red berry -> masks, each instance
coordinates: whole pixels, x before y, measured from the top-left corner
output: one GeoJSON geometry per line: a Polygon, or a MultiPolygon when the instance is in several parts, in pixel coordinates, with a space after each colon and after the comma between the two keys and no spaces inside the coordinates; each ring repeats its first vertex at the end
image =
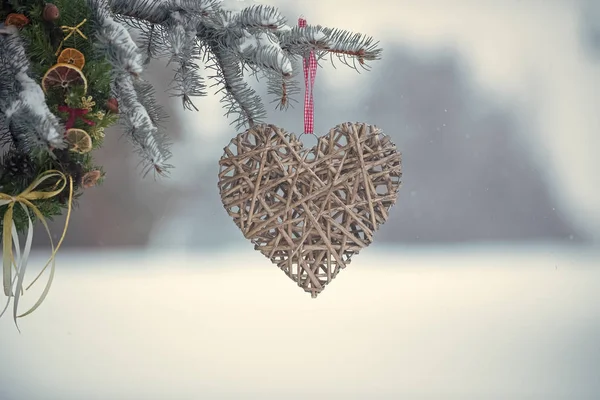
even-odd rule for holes
{"type": "Polygon", "coordinates": [[[60,12],[57,6],[51,3],[47,3],[44,8],[43,13],[43,18],[45,21],[52,22],[56,20],[60,17],[60,12]]]}

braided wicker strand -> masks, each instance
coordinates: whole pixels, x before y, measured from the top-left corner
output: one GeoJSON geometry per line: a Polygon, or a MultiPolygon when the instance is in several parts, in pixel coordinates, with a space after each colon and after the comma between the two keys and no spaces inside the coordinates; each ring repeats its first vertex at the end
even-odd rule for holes
{"type": "Polygon", "coordinates": [[[401,182],[401,155],[389,138],[377,127],[363,123],[343,123],[330,130],[312,149],[305,149],[296,136],[272,125],[256,125],[232,139],[220,160],[219,189],[224,207],[245,236],[267,257],[301,287],[315,298],[350,261],[352,256],[372,243],[374,232],[387,220],[389,211],[396,201],[401,182]]]}

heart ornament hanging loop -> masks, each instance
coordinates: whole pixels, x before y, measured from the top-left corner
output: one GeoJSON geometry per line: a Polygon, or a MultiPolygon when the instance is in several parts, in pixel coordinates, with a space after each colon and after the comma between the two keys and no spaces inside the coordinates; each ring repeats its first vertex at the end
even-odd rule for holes
{"type": "Polygon", "coordinates": [[[256,125],[232,139],[220,160],[219,187],[221,199],[226,210],[247,239],[262,253],[314,298],[349,264],[352,257],[373,242],[374,233],[388,218],[390,209],[395,203],[401,183],[401,155],[389,138],[377,127],[363,123],[343,123],[330,130],[328,134],[319,138],[317,145],[307,150],[295,135],[273,125],[256,125]]]}

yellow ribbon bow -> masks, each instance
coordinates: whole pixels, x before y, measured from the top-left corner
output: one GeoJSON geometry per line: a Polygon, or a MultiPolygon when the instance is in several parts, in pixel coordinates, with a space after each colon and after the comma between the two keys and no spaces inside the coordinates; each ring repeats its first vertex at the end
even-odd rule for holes
{"type": "Polygon", "coordinates": [[[3,281],[4,293],[8,298],[6,305],[0,313],[0,317],[4,314],[10,302],[10,298],[14,296],[13,309],[13,319],[18,328],[17,319],[33,312],[41,305],[48,293],[53,279],[55,268],[55,257],[66,235],[72,207],[73,191],[73,181],[72,177],[67,178],[62,172],[55,170],[50,170],[43,173],[28,187],[21,194],[13,196],[0,192],[0,206],[8,205],[3,217],[3,235],[2,239],[3,263],[3,281]],[[21,315],[17,315],[19,299],[23,291],[23,282],[33,238],[33,226],[30,211],[38,218],[44,227],[49,237],[52,250],[51,256],[39,274],[25,290],[29,289],[43,273],[50,264],[50,274],[46,287],[33,307],[21,315]],[[50,231],[46,220],[41,212],[34,204],[35,200],[49,199],[59,195],[69,182],[69,194],[67,215],[62,235],[55,248],[50,231]],[[20,248],[18,235],[13,218],[14,208],[16,204],[20,205],[27,216],[29,222],[26,237],[26,241],[22,254],[20,248]],[[36,190],[44,182],[52,178],[59,178],[50,190],[36,190]],[[16,271],[16,275],[13,279],[12,272],[13,266],[16,271]],[[11,291],[16,280],[15,292],[11,291]],[[13,254],[13,243],[15,250],[13,254]]]}
{"type": "Polygon", "coordinates": [[[61,51],[65,41],[75,34],[76,33],[80,35],[84,40],[87,40],[87,38],[79,28],[81,28],[87,21],[87,19],[85,19],[77,25],[73,27],[64,25],[65,26],[61,26],[62,31],[68,35],[63,38],[57,50],[55,54],[57,57],[61,51]]]}

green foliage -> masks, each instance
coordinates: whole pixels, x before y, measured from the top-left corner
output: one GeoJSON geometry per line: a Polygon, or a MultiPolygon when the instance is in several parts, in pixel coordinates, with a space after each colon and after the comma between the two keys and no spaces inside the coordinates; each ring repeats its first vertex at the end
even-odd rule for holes
{"type": "MultiPolygon", "coordinates": [[[[51,112],[65,123],[69,118],[69,113],[59,111],[60,106],[89,109],[84,119],[93,122],[93,126],[86,124],[82,118],[77,118],[73,126],[89,133],[92,139],[93,149],[101,147],[104,136],[103,130],[119,120],[118,115],[111,114],[106,108],[106,102],[110,98],[111,78],[111,65],[107,62],[102,53],[96,51],[93,43],[94,33],[90,22],[91,14],[85,0],[54,0],[53,3],[60,9],[60,19],[51,23],[43,19],[44,1],[36,0],[9,0],[0,11],[0,20],[4,20],[9,13],[13,12],[25,14],[31,22],[19,31],[26,44],[26,48],[31,67],[30,74],[40,84],[45,74],[57,61],[57,49],[75,48],[85,56],[85,64],[82,71],[88,82],[87,94],[82,86],[49,89],[46,94],[46,101],[51,112]],[[86,38],[75,32],[63,41],[70,31],[61,29],[62,26],[74,27],[87,19],[79,29],[86,38]]],[[[55,150],[51,153],[41,151],[35,154],[20,154],[15,147],[11,145],[2,156],[0,163],[0,192],[15,195],[23,192],[42,172],[53,169],[58,170],[74,180],[75,200],[82,194],[81,182],[84,174],[92,170],[103,170],[94,164],[92,153],[81,154],[67,150],[55,150]],[[31,161],[33,168],[26,174],[26,169],[8,168],[24,157],[31,161]]],[[[54,217],[62,214],[67,206],[68,193],[66,188],[60,195],[50,199],[36,201],[36,205],[45,217],[50,220],[54,217]]],[[[14,221],[19,232],[27,227],[27,217],[20,207],[15,207],[14,221]]],[[[2,217],[5,206],[0,208],[0,235],[1,237],[2,217]]]]}

